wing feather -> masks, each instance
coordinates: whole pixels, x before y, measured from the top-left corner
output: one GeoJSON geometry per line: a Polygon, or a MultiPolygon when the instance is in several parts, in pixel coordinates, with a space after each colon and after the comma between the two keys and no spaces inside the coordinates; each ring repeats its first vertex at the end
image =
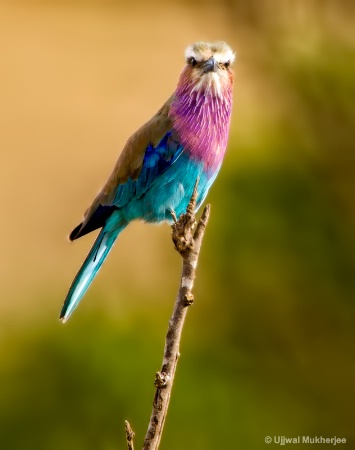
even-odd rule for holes
{"type": "Polygon", "coordinates": [[[83,222],[73,230],[70,236],[71,241],[103,225],[106,216],[102,212],[110,212],[116,207],[121,207],[134,197],[140,197],[154,181],[159,173],[174,162],[183,150],[172,130],[172,123],[169,117],[169,111],[173,96],[171,96],[158,112],[129,138],[119,157],[113,170],[105,185],[85,213],[83,222]]]}

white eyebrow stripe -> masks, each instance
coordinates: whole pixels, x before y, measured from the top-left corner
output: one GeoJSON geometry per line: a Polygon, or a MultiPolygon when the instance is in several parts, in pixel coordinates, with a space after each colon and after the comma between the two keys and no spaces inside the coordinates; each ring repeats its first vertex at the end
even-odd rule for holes
{"type": "Polygon", "coordinates": [[[215,52],[213,56],[214,56],[215,60],[220,63],[230,62],[231,64],[234,62],[235,58],[235,54],[231,51],[228,51],[224,52],[215,52]]]}
{"type": "Polygon", "coordinates": [[[197,57],[196,53],[190,45],[185,51],[185,58],[188,59],[192,57],[195,57],[193,58],[197,59],[197,57]]]}
{"type": "MultiPolygon", "coordinates": [[[[235,58],[235,54],[231,49],[227,49],[224,51],[217,51],[213,53],[213,55],[217,62],[222,63],[230,62],[231,64],[234,62],[235,58]]],[[[198,61],[201,61],[202,59],[200,54],[194,50],[192,46],[189,46],[185,51],[185,56],[186,60],[187,60],[192,57],[198,61]]]]}

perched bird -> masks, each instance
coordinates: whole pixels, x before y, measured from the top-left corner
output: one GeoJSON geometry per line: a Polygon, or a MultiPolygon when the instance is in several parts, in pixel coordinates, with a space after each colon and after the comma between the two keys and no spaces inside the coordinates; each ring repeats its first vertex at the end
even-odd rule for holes
{"type": "Polygon", "coordinates": [[[187,47],[185,52],[186,64],[182,72],[175,92],[155,115],[129,138],[107,182],[85,214],[83,222],[70,233],[71,242],[96,229],[102,228],[93,246],[71,285],[59,318],[64,322],[68,319],[84,295],[108,254],[121,231],[133,220],[141,219],[147,222],[172,221],[172,211],[178,217],[185,211],[191,197],[196,180],[199,176],[196,211],[201,204],[218,173],[226,150],[231,116],[232,102],[233,74],[231,67],[236,55],[225,42],[208,43],[204,42],[197,42],[187,47]]]}

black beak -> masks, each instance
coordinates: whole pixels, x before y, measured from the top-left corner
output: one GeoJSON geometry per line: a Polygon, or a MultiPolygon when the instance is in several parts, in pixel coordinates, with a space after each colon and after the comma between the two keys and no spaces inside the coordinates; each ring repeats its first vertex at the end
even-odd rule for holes
{"type": "Polygon", "coordinates": [[[211,71],[216,71],[217,67],[217,65],[216,60],[212,57],[205,62],[204,62],[202,66],[203,68],[204,73],[213,72],[211,71]]]}

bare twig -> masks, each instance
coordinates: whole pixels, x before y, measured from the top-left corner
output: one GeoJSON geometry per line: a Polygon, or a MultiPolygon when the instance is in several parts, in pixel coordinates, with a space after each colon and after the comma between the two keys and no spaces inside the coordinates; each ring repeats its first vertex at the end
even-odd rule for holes
{"type": "Polygon", "coordinates": [[[194,213],[196,203],[198,179],[193,194],[186,212],[177,220],[173,215],[175,223],[172,226],[172,237],[175,247],[182,257],[183,263],[181,279],[179,291],[177,296],[172,316],[170,320],[166,337],[163,361],[161,371],[156,373],[155,384],[156,388],[151,416],[149,425],[142,450],[158,450],[169,403],[178,358],[181,335],[188,306],[193,303],[193,299],[192,290],[195,277],[195,272],[201,245],[206,225],[209,217],[210,209],[209,205],[206,206],[198,223],[194,234],[193,229],[196,223],[194,213]]]}
{"type": "Polygon", "coordinates": [[[129,422],[126,420],[125,419],[125,424],[126,438],[127,446],[128,450],[134,450],[134,446],[133,439],[135,435],[135,434],[132,429],[129,422]]]}

